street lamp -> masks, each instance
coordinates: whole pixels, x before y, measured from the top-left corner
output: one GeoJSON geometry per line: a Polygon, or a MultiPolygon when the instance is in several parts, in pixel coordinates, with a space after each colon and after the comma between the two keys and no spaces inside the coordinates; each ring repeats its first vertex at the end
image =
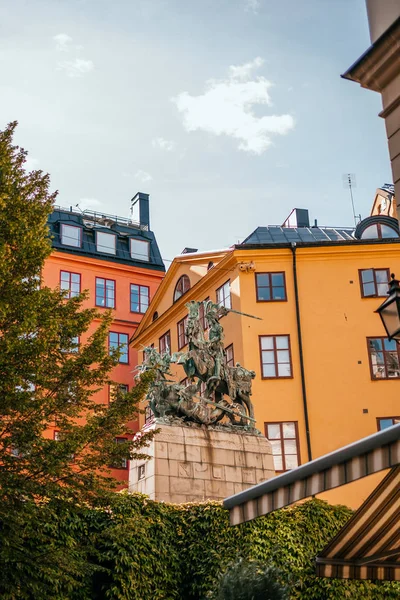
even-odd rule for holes
{"type": "Polygon", "coordinates": [[[381,319],[389,340],[396,340],[397,343],[400,343],[400,289],[399,282],[393,273],[391,275],[391,279],[389,286],[389,296],[378,308],[375,312],[379,313],[381,319]]]}

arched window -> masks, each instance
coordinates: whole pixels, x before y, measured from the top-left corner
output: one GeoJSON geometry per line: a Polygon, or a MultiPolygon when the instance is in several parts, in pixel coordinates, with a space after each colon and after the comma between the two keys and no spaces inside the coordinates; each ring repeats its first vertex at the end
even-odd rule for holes
{"type": "Polygon", "coordinates": [[[361,239],[380,239],[399,238],[398,233],[391,227],[384,224],[378,223],[369,226],[365,229],[361,235],[361,239]]]}
{"type": "Polygon", "coordinates": [[[152,320],[155,321],[158,317],[159,316],[157,311],[156,310],[153,314],[152,320]]]}
{"type": "Polygon", "coordinates": [[[175,289],[173,299],[174,303],[189,290],[191,286],[190,285],[190,280],[188,276],[186,275],[182,275],[178,280],[175,289]]]}

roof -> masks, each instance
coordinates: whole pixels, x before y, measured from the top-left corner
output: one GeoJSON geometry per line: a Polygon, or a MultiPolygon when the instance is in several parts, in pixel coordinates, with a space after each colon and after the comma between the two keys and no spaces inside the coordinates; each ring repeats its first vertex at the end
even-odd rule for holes
{"type": "Polygon", "coordinates": [[[165,271],[165,267],[160,253],[154,233],[141,225],[124,218],[106,215],[102,215],[86,211],[82,213],[55,206],[53,213],[49,216],[48,223],[52,240],[52,247],[58,251],[94,258],[111,262],[122,263],[146,269],[165,271]],[[82,227],[82,242],[81,247],[68,246],[61,244],[61,223],[82,227]],[[117,235],[115,255],[99,253],[96,244],[96,232],[113,233],[117,235]],[[132,258],[130,254],[129,242],[131,238],[149,242],[150,254],[150,261],[144,261],[132,258]]]}
{"type": "Polygon", "coordinates": [[[259,227],[254,231],[242,242],[241,246],[256,244],[275,244],[306,243],[313,243],[320,244],[324,242],[354,241],[353,233],[355,228],[332,228],[310,227],[291,227],[269,226],[259,227]]]}
{"type": "Polygon", "coordinates": [[[235,525],[256,518],[305,498],[351,482],[382,470],[396,466],[400,463],[400,423],[312,461],[292,470],[249,488],[224,500],[224,505],[230,512],[231,525],[235,525]]]}
{"type": "Polygon", "coordinates": [[[399,530],[400,514],[400,465],[393,468],[335,537],[316,558],[317,575],[324,577],[379,580],[395,580],[400,581],[400,534],[399,530]]]}

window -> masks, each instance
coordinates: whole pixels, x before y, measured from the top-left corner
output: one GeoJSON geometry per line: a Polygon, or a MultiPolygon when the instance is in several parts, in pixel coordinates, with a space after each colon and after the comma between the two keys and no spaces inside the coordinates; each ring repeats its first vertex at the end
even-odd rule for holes
{"type": "Polygon", "coordinates": [[[96,278],[96,306],[102,307],[115,308],[115,281],[101,278],[96,278]]]}
{"type": "Polygon", "coordinates": [[[178,350],[180,350],[185,346],[187,345],[188,341],[188,339],[186,335],[186,330],[188,319],[188,315],[181,320],[177,323],[178,345],[178,350]]]}
{"type": "Polygon", "coordinates": [[[367,338],[370,363],[371,375],[372,379],[386,379],[399,378],[400,376],[399,361],[399,351],[395,340],[390,341],[386,338],[367,338]]]}
{"type": "Polygon", "coordinates": [[[74,247],[81,247],[82,231],[81,227],[68,225],[64,224],[61,224],[61,244],[74,247]]]}
{"type": "Polygon", "coordinates": [[[116,254],[116,235],[114,234],[101,232],[97,231],[96,234],[96,248],[98,252],[110,254],[116,254]]]}
{"type": "Polygon", "coordinates": [[[128,336],[128,335],[124,333],[109,332],[109,349],[119,349],[120,352],[119,363],[129,364],[128,336]]]}
{"type": "Polygon", "coordinates": [[[391,417],[377,418],[378,431],[385,429],[394,425],[400,423],[400,416],[396,417],[391,417]]]}
{"type": "Polygon", "coordinates": [[[138,466],[138,480],[141,480],[145,478],[146,466],[145,464],[138,466]]]}
{"type": "Polygon", "coordinates": [[[205,307],[204,303],[210,300],[210,298],[208,297],[200,304],[199,309],[199,316],[201,324],[202,324],[203,330],[207,330],[208,328],[208,324],[205,313],[205,307]]]}
{"type": "Polygon", "coordinates": [[[122,395],[128,393],[129,391],[129,386],[126,384],[111,384],[109,387],[109,402],[114,401],[118,393],[122,395]]]}
{"type": "Polygon", "coordinates": [[[147,405],[145,409],[145,423],[148,424],[152,423],[154,420],[154,414],[151,408],[147,405]]]}
{"type": "Polygon", "coordinates": [[[53,437],[54,441],[60,441],[62,438],[61,432],[59,431],[54,431],[53,433],[53,437]]]}
{"type": "Polygon", "coordinates": [[[130,238],[130,254],[132,259],[144,261],[149,262],[150,258],[150,246],[149,241],[130,238]]]}
{"type": "Polygon", "coordinates": [[[191,286],[189,277],[186,275],[184,275],[179,278],[175,287],[173,299],[174,303],[189,290],[191,286]]]}
{"type": "Polygon", "coordinates": [[[154,321],[158,319],[158,315],[159,316],[157,311],[156,310],[153,314],[152,319],[152,321],[154,321]]]}
{"type": "Polygon", "coordinates": [[[283,301],[287,300],[286,294],[285,277],[285,272],[272,272],[268,273],[255,273],[256,283],[256,296],[258,302],[283,301]]]}
{"type": "MultiPolygon", "coordinates": [[[[127,458],[122,458],[120,461],[120,462],[114,464],[113,467],[116,468],[123,469],[127,469],[128,465],[128,461],[127,458]]],[[[126,438],[115,438],[115,442],[118,444],[122,444],[128,441],[126,438]]]]}
{"type": "Polygon", "coordinates": [[[361,290],[362,297],[384,297],[388,295],[388,291],[390,278],[390,273],[389,269],[364,269],[359,271],[361,290]]]}
{"type": "Polygon", "coordinates": [[[298,467],[300,463],[298,440],[297,422],[271,422],[265,424],[265,434],[267,438],[271,443],[275,469],[277,471],[286,471],[298,467]]]}
{"type": "Polygon", "coordinates": [[[207,271],[211,270],[214,266],[214,264],[211,260],[208,264],[207,269],[207,271]]]}
{"type": "Polygon", "coordinates": [[[75,353],[77,353],[79,350],[80,340],[79,336],[73,336],[71,339],[71,346],[69,351],[75,353]]]}
{"type": "Polygon", "coordinates": [[[159,350],[160,354],[162,354],[166,353],[170,354],[171,350],[171,344],[170,331],[169,331],[159,338],[159,350]]]}
{"type": "Polygon", "coordinates": [[[216,290],[216,298],[217,304],[224,307],[228,309],[232,309],[231,302],[230,286],[230,282],[229,280],[216,290]]]}
{"type": "Polygon", "coordinates": [[[60,289],[66,291],[65,298],[71,298],[79,295],[81,290],[81,276],[80,274],[64,271],[60,271],[60,289]]]}
{"type": "Polygon", "coordinates": [[[227,366],[234,367],[234,355],[233,344],[231,344],[226,348],[225,349],[225,363],[227,366]]]}
{"type": "Polygon", "coordinates": [[[149,287],[135,284],[130,284],[130,308],[131,312],[140,313],[145,313],[149,305],[149,287]]]}
{"type": "Polygon", "coordinates": [[[289,335],[274,335],[272,336],[260,336],[261,361],[262,367],[262,378],[273,378],[278,377],[285,378],[292,377],[292,373],[289,335]]]}
{"type": "Polygon", "coordinates": [[[379,239],[398,238],[399,236],[397,232],[391,227],[380,223],[369,226],[365,229],[361,235],[361,239],[379,239]]]}

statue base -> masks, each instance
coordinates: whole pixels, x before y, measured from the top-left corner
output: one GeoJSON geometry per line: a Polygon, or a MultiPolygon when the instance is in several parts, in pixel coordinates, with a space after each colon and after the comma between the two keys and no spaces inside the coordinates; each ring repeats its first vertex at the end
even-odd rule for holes
{"type": "Polygon", "coordinates": [[[275,473],[270,442],[264,436],[227,430],[216,429],[155,422],[145,429],[159,429],[150,445],[142,451],[150,456],[149,460],[130,460],[129,491],[144,493],[154,500],[173,503],[198,502],[209,499],[221,500],[253,485],[273,477],[275,473]]]}

